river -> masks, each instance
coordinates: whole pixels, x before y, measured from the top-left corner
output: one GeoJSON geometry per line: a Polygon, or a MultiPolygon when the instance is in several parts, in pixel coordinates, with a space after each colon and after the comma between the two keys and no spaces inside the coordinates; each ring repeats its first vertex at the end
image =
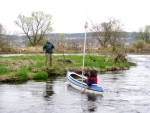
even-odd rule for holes
{"type": "Polygon", "coordinates": [[[90,112],[99,113],[150,113],[150,95],[149,97],[150,91],[150,55],[129,55],[131,61],[137,63],[137,66],[133,66],[128,70],[119,71],[113,72],[109,72],[98,74],[99,84],[104,90],[103,96],[91,94],[82,94],[77,90],[73,88],[69,85],[65,76],[59,77],[54,76],[49,78],[48,82],[27,81],[22,83],[0,84],[0,113],[92,113],[90,112]]]}

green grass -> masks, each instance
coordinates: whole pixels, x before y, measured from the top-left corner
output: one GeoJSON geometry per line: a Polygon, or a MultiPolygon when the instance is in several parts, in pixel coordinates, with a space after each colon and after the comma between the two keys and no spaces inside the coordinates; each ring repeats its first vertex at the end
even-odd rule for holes
{"type": "Polygon", "coordinates": [[[10,58],[14,60],[42,60],[46,57],[45,56],[37,55],[29,55],[25,56],[16,56],[2,57],[3,58],[10,58]]]}
{"type": "Polygon", "coordinates": [[[34,68],[32,64],[31,64],[27,67],[28,71],[30,71],[34,68]]]}
{"type": "Polygon", "coordinates": [[[43,61],[39,61],[38,59],[36,66],[38,68],[42,67],[44,64],[44,62],[43,61]]]}
{"type": "MultiPolygon", "coordinates": [[[[121,65],[118,63],[115,64],[111,58],[109,58],[108,61],[105,61],[105,56],[100,56],[92,55],[91,57],[87,55],[85,57],[85,61],[84,66],[87,67],[93,67],[102,68],[106,68],[106,66],[115,66],[119,67],[121,65]]],[[[68,59],[72,60],[74,63],[72,64],[64,63],[65,66],[70,66],[75,67],[82,66],[83,56],[75,55],[66,55],[65,58],[68,59]]],[[[55,59],[63,59],[63,56],[61,55],[59,56],[55,56],[55,59]]],[[[129,68],[129,66],[128,62],[123,62],[123,64],[129,68]]]]}
{"type": "Polygon", "coordinates": [[[60,75],[64,73],[64,71],[59,67],[61,66],[58,65],[54,66],[55,73],[56,72],[60,74],[60,75]]]}
{"type": "Polygon", "coordinates": [[[11,70],[13,69],[9,69],[5,67],[1,67],[0,70],[0,74],[7,74],[13,71],[11,70]]]}
{"type": "Polygon", "coordinates": [[[27,70],[27,66],[25,65],[21,65],[20,68],[20,70],[27,70]]]}
{"type": "Polygon", "coordinates": [[[34,74],[33,79],[36,80],[47,80],[48,76],[49,75],[45,72],[36,72],[38,73],[34,74]]]}
{"type": "Polygon", "coordinates": [[[8,69],[7,71],[7,68],[1,67],[0,70],[0,74],[4,74],[7,73],[8,69]]]}
{"type": "MultiPolygon", "coordinates": [[[[19,80],[27,79],[28,77],[28,73],[32,72],[33,69],[41,70],[42,68],[43,66],[44,68],[45,56],[43,55],[34,55],[30,56],[16,56],[4,57],[0,57],[1,59],[4,58],[3,63],[0,64],[0,75],[5,74],[14,73],[15,76],[19,78],[21,79],[19,80]],[[13,67],[9,68],[9,67],[12,62],[14,62],[14,68],[15,66],[20,65],[15,69],[13,69],[13,67]],[[28,64],[25,63],[28,62],[28,64]]],[[[80,67],[82,66],[83,56],[81,55],[65,55],[66,60],[67,59],[69,59],[73,62],[71,63],[64,62],[64,63],[56,61],[59,59],[64,59],[64,56],[62,55],[55,55],[53,58],[53,66],[49,66],[49,64],[47,64],[48,69],[49,68],[52,68],[53,71],[57,73],[62,74],[64,73],[64,68],[67,67],[80,67]]],[[[112,58],[108,58],[108,61],[105,61],[106,57],[105,56],[101,56],[91,55],[92,56],[86,55],[85,58],[85,62],[84,66],[87,67],[93,67],[105,69],[107,65],[108,66],[115,66],[119,67],[120,65],[124,65],[125,67],[130,68],[130,66],[128,62],[122,62],[119,64],[118,62],[117,64],[113,63],[113,59],[112,58]]],[[[43,71],[35,73],[34,77],[32,78],[38,80],[42,79],[46,79],[48,75],[47,74],[46,72],[43,72],[44,70],[43,71]]]]}
{"type": "Polygon", "coordinates": [[[26,71],[24,70],[20,70],[20,71],[13,74],[21,80],[27,80],[28,79],[28,75],[26,71]]]}
{"type": "MultiPolygon", "coordinates": [[[[93,56],[86,55],[85,58],[85,66],[97,67],[101,68],[105,68],[107,66],[119,66],[119,64],[117,64],[113,63],[112,59],[110,57],[107,62],[106,60],[105,62],[105,56],[101,56],[91,55],[93,56]]],[[[36,56],[32,55],[34,56],[11,56],[6,58],[10,58],[14,60],[35,60],[36,62],[34,65],[33,62],[30,62],[29,66],[27,68],[25,67],[20,67],[25,69],[31,71],[34,67],[39,68],[43,66],[44,66],[44,64],[45,56],[35,55],[36,56]]],[[[66,60],[67,59],[69,59],[74,62],[72,64],[68,63],[63,63],[63,66],[71,66],[75,67],[82,66],[83,56],[81,55],[65,55],[66,60]]],[[[53,57],[53,65],[56,66],[55,68],[57,69],[55,70],[60,70],[56,68],[57,67],[61,67],[59,63],[58,64],[57,59],[64,59],[63,55],[57,55],[53,57]]],[[[130,66],[127,62],[123,62],[124,65],[129,68],[130,66]]],[[[5,66],[9,65],[7,61],[5,64],[5,66]]]]}
{"type": "Polygon", "coordinates": [[[10,64],[10,63],[7,59],[5,62],[1,62],[0,60],[0,68],[3,67],[9,66],[10,64]]]}
{"type": "Polygon", "coordinates": [[[129,63],[125,62],[124,65],[126,67],[129,69],[130,67],[129,63]]]}

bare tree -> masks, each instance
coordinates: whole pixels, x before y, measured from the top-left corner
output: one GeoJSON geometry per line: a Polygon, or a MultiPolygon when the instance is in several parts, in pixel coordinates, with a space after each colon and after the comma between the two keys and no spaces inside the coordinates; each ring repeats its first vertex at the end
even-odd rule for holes
{"type": "Polygon", "coordinates": [[[13,52],[17,51],[12,48],[15,46],[20,46],[22,42],[22,41],[18,35],[18,33],[16,32],[11,32],[9,31],[0,24],[0,51],[3,52],[13,52]]]}
{"type": "Polygon", "coordinates": [[[146,25],[145,27],[141,28],[140,27],[138,32],[134,32],[134,38],[138,40],[142,40],[146,42],[147,44],[150,40],[150,25],[146,25]]]}
{"type": "Polygon", "coordinates": [[[63,45],[66,41],[65,34],[61,33],[58,33],[54,35],[54,43],[58,44],[59,43],[63,43],[63,45]]]}
{"type": "Polygon", "coordinates": [[[109,21],[108,22],[104,22],[100,24],[93,24],[93,23],[92,21],[93,26],[91,30],[93,33],[93,37],[97,40],[98,40],[101,46],[105,48],[109,47],[107,46],[109,45],[113,47],[115,44],[119,39],[121,35],[122,31],[122,26],[123,26],[120,21],[121,20],[117,20],[113,18],[109,18],[109,21]]]}
{"type": "Polygon", "coordinates": [[[66,39],[64,34],[62,33],[57,33],[59,34],[55,34],[54,38],[54,42],[56,46],[55,50],[58,52],[62,53],[65,60],[65,54],[64,56],[65,50],[65,45],[66,39]]]}
{"type": "Polygon", "coordinates": [[[104,48],[106,53],[105,53],[106,55],[111,53],[112,55],[114,54],[116,56],[121,55],[119,54],[124,55],[125,53],[126,52],[119,49],[117,48],[125,48],[125,43],[123,39],[124,38],[126,38],[127,33],[123,31],[123,24],[121,24],[120,20],[117,20],[113,18],[109,18],[108,21],[109,22],[104,22],[100,24],[94,24],[91,20],[93,27],[92,26],[91,31],[93,34],[94,39],[96,39],[98,41],[101,46],[102,47],[104,48]]]}
{"type": "Polygon", "coordinates": [[[1,35],[3,30],[3,26],[0,24],[0,35],[1,35]]]}
{"type": "Polygon", "coordinates": [[[8,43],[5,33],[5,29],[4,29],[3,25],[0,24],[0,47],[2,51],[5,51],[5,48],[9,46],[8,43]]]}
{"type": "Polygon", "coordinates": [[[36,46],[39,42],[41,40],[48,34],[53,31],[52,26],[51,28],[52,23],[51,25],[51,20],[52,16],[48,14],[44,14],[44,13],[40,11],[38,12],[32,12],[32,13],[31,17],[25,17],[25,16],[20,14],[18,17],[18,20],[15,21],[15,24],[20,27],[23,31],[25,35],[26,35],[30,42],[32,46],[36,46]]]}
{"type": "Polygon", "coordinates": [[[0,50],[3,50],[4,46],[5,46],[4,35],[3,33],[4,29],[1,23],[0,25],[0,50]]]}
{"type": "Polygon", "coordinates": [[[7,52],[9,49],[10,44],[8,39],[8,35],[4,33],[6,32],[6,31],[2,25],[0,23],[0,50],[4,52],[7,52]]]}

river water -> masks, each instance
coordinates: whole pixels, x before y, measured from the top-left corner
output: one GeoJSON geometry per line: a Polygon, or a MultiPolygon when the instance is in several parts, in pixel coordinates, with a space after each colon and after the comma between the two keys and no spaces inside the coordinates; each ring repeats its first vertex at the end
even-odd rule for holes
{"type": "Polygon", "coordinates": [[[50,77],[48,81],[46,82],[29,81],[22,83],[0,84],[0,113],[92,113],[90,112],[99,113],[150,113],[150,95],[149,97],[150,91],[150,55],[129,55],[131,61],[137,63],[137,66],[133,66],[128,70],[119,71],[115,72],[109,72],[98,74],[99,84],[104,90],[103,96],[91,94],[82,94],[77,90],[73,88],[69,85],[65,76],[61,77],[55,77],[57,76],[50,77]]]}

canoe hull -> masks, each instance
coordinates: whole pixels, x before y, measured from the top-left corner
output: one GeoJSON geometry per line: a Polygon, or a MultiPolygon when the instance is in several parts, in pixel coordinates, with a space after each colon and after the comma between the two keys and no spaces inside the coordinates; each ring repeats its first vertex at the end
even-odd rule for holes
{"type": "MultiPolygon", "coordinates": [[[[67,74],[66,74],[69,84],[76,89],[81,91],[82,90],[88,85],[83,82],[83,80],[87,78],[86,77],[82,77],[82,76],[78,74],[73,72],[67,71],[67,74]]],[[[103,95],[103,89],[99,86],[97,85],[99,84],[93,84],[93,85],[89,87],[89,88],[85,90],[85,92],[97,94],[103,95]]]]}

